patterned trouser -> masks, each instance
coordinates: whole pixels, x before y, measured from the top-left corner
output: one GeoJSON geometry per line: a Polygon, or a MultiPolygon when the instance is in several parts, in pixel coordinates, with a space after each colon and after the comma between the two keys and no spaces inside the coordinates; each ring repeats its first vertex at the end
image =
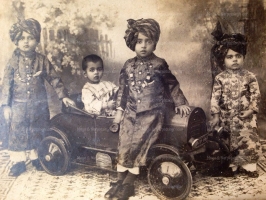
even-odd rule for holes
{"type": "Polygon", "coordinates": [[[236,157],[233,158],[232,163],[233,164],[237,166],[240,166],[251,163],[257,163],[261,149],[261,146],[259,141],[259,137],[256,132],[254,132],[250,130],[240,130],[242,131],[235,132],[231,132],[231,143],[230,141],[231,146],[231,150],[236,150],[237,154],[236,157]]]}

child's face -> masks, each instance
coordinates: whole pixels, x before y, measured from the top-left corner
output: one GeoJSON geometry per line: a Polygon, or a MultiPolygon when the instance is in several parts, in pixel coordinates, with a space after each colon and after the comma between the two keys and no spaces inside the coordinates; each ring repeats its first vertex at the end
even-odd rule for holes
{"type": "Polygon", "coordinates": [[[99,83],[101,78],[102,78],[103,72],[103,67],[101,62],[99,61],[95,63],[93,62],[87,62],[87,69],[85,71],[89,80],[89,82],[94,83],[99,83]]]}
{"type": "Polygon", "coordinates": [[[28,33],[23,31],[21,36],[20,40],[19,40],[17,45],[20,50],[24,52],[26,52],[35,51],[36,47],[38,44],[38,43],[33,35],[32,35],[28,33]]]}
{"type": "Polygon", "coordinates": [[[229,49],[226,56],[225,55],[225,59],[224,62],[227,69],[231,69],[234,70],[242,68],[244,61],[244,56],[241,54],[230,49],[229,49]]]}
{"type": "Polygon", "coordinates": [[[138,35],[138,39],[135,47],[135,51],[137,55],[137,56],[142,57],[146,57],[150,55],[155,49],[155,42],[153,41],[149,38],[140,32],[138,35]]]}

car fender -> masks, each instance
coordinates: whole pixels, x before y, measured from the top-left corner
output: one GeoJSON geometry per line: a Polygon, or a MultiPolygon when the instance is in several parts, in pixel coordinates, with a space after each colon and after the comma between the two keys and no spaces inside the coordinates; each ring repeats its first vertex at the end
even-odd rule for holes
{"type": "Polygon", "coordinates": [[[50,130],[51,130],[49,135],[54,136],[60,139],[62,139],[66,146],[66,148],[70,156],[72,150],[72,146],[67,137],[67,134],[66,134],[62,131],[59,129],[55,127],[51,127],[50,130]]]}
{"type": "Polygon", "coordinates": [[[177,148],[174,147],[169,145],[163,144],[156,144],[150,147],[152,148],[149,149],[148,156],[148,162],[152,160],[154,158],[160,155],[165,154],[170,154],[178,157],[179,158],[180,158],[180,154],[177,148]]]}

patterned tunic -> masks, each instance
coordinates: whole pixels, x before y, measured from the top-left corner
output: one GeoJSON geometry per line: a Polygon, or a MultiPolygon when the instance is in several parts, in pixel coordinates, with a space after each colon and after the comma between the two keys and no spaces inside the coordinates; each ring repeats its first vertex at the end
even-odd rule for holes
{"type": "Polygon", "coordinates": [[[249,163],[255,163],[258,159],[258,151],[260,146],[259,142],[259,138],[257,134],[257,117],[256,115],[259,109],[258,106],[260,99],[260,92],[258,83],[254,74],[244,69],[241,69],[236,71],[226,70],[215,77],[215,79],[212,93],[211,106],[211,113],[213,114],[220,113],[220,125],[230,132],[230,145],[231,151],[236,150],[239,154],[234,158],[233,163],[237,165],[237,166],[249,163]],[[240,116],[241,111],[245,111],[248,110],[254,110],[253,114],[248,117],[244,119],[241,119],[240,116]]]}
{"type": "Polygon", "coordinates": [[[94,84],[87,82],[84,86],[82,90],[82,102],[84,103],[84,107],[87,112],[92,113],[98,115],[102,114],[105,112],[109,112],[111,111],[107,109],[103,110],[102,106],[105,101],[106,103],[111,100],[114,99],[118,90],[118,87],[114,84],[108,81],[102,81],[97,84],[94,84]]]}
{"type": "Polygon", "coordinates": [[[125,110],[119,134],[119,152],[118,163],[123,166],[129,168],[144,166],[146,163],[146,158],[149,148],[157,139],[163,124],[164,120],[165,102],[172,100],[176,106],[184,105],[188,103],[180,88],[179,83],[168,67],[166,61],[153,54],[145,58],[140,58],[136,57],[127,61],[121,71],[120,76],[120,86],[117,101],[117,107],[125,110]]]}
{"type": "Polygon", "coordinates": [[[30,55],[24,55],[17,49],[15,51],[6,68],[3,81],[2,96],[2,105],[7,105],[11,106],[12,110],[11,125],[9,137],[9,150],[16,151],[23,151],[37,148],[43,135],[47,130],[50,117],[45,85],[45,81],[51,84],[57,93],[58,97],[61,99],[67,96],[67,94],[60,78],[56,73],[51,64],[45,56],[35,52],[30,55]]]}

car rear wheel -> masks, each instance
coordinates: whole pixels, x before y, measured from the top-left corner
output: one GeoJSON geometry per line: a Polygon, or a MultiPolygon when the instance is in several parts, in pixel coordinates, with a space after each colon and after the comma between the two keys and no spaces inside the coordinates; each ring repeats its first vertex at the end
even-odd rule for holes
{"type": "Polygon", "coordinates": [[[69,166],[70,161],[70,157],[67,150],[63,140],[52,136],[45,137],[42,141],[38,150],[39,158],[41,164],[44,169],[48,174],[55,175],[61,175],[65,174],[69,166]]]}
{"type": "Polygon", "coordinates": [[[189,195],[192,185],[192,177],[190,171],[184,162],[177,157],[173,155],[169,154],[164,154],[155,158],[151,163],[148,170],[148,181],[151,188],[154,193],[161,199],[175,199],[173,200],[181,199],[185,199],[189,195]]]}

